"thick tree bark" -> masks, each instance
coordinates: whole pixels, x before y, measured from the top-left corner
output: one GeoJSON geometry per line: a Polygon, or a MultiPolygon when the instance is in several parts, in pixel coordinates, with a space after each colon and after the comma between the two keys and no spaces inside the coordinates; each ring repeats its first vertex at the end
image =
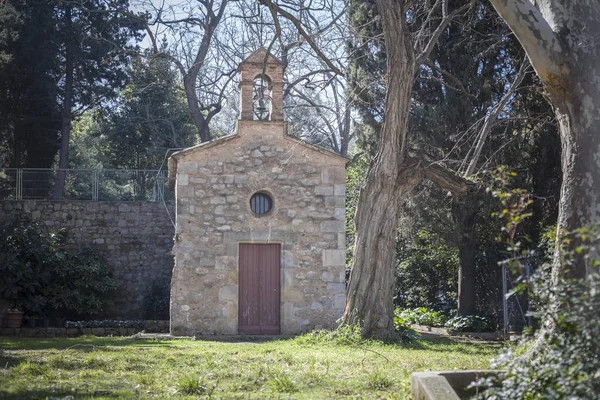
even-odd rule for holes
{"type": "Polygon", "coordinates": [[[347,299],[343,319],[345,324],[360,324],[363,335],[388,339],[393,333],[393,301],[394,273],[396,254],[396,237],[397,215],[400,204],[407,194],[420,180],[414,170],[404,164],[406,157],[406,140],[410,101],[415,70],[415,63],[411,37],[407,28],[401,2],[390,0],[378,0],[377,4],[383,21],[388,59],[388,87],[386,96],[385,121],[380,136],[380,146],[370,169],[365,188],[360,193],[355,219],[356,231],[354,255],[351,274],[347,291],[347,299]]]}
{"type": "MultiPolygon", "coordinates": [[[[385,121],[379,135],[378,151],[370,168],[366,183],[359,196],[355,218],[355,246],[343,320],[344,324],[360,324],[363,336],[389,339],[394,337],[393,308],[393,290],[395,282],[397,214],[400,206],[409,192],[421,181],[428,179],[447,189],[457,196],[462,198],[469,190],[468,183],[440,166],[433,164],[429,165],[421,160],[409,157],[407,149],[408,121],[416,64],[411,33],[408,29],[402,2],[394,0],[375,0],[382,19],[387,58],[387,90],[385,102],[385,121]]],[[[426,50],[420,52],[419,58],[424,59],[433,46],[429,43],[426,50]]],[[[447,17],[437,28],[436,33],[450,22],[447,17]]],[[[462,7],[454,11],[450,16],[466,8],[462,7]]],[[[435,33],[431,40],[435,41],[435,33]]]]}
{"type": "Polygon", "coordinates": [[[459,315],[473,315],[476,311],[476,230],[475,230],[477,214],[476,203],[473,198],[475,196],[471,196],[463,201],[453,198],[452,207],[452,215],[458,231],[459,268],[458,277],[458,309],[457,311],[459,315]]]}
{"type": "MultiPolygon", "coordinates": [[[[529,0],[491,0],[493,5],[513,31],[525,49],[532,64],[544,84],[548,97],[557,117],[562,145],[562,167],[563,177],[559,209],[557,242],[564,233],[600,220],[600,72],[598,65],[600,54],[600,3],[594,1],[578,0],[563,1],[557,0],[537,0],[534,4],[529,0]]],[[[560,246],[557,246],[552,274],[556,278],[566,272],[575,277],[586,276],[586,261],[582,258],[568,267],[561,261],[560,246]]]]}
{"type": "Polygon", "coordinates": [[[64,194],[66,175],[65,169],[68,168],[69,147],[72,118],[73,77],[74,73],[73,50],[73,45],[71,37],[68,33],[72,31],[71,8],[67,7],[65,10],[65,25],[67,28],[67,34],[65,35],[65,78],[64,95],[61,119],[61,143],[59,153],[59,170],[57,174],[55,185],[53,191],[53,198],[56,200],[61,200],[64,194]]]}

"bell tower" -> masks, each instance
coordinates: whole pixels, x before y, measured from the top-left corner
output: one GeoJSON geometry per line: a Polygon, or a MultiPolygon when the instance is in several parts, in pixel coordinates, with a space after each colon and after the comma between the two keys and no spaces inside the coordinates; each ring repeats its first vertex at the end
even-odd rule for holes
{"type": "Polygon", "coordinates": [[[273,56],[264,48],[260,48],[254,52],[239,65],[238,70],[241,74],[239,85],[241,102],[240,109],[240,120],[283,121],[283,67],[280,61],[273,56]]]}

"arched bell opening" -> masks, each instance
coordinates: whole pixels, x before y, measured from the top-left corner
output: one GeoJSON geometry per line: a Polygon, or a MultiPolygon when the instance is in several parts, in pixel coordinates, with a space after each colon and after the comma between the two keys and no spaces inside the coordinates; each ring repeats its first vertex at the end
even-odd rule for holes
{"type": "Polygon", "coordinates": [[[270,79],[265,75],[260,75],[255,77],[253,87],[253,120],[270,120],[272,112],[272,98],[271,94],[272,90],[272,84],[270,79]]]}

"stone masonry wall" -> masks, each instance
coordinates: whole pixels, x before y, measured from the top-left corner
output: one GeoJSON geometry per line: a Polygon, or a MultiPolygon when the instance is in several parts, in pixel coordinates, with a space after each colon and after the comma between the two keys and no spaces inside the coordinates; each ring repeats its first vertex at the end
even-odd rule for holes
{"type": "MultiPolygon", "coordinates": [[[[175,261],[171,298],[171,334],[238,334],[238,243],[281,243],[281,334],[294,334],[320,327],[332,328],[342,313],[345,303],[345,159],[328,153],[285,136],[283,122],[238,121],[238,133],[176,154],[176,169],[177,229],[174,249],[175,261]],[[274,209],[269,215],[257,217],[251,212],[249,199],[258,191],[267,191],[274,200],[274,209]]],[[[172,159],[169,173],[174,172],[172,159]]]]}
{"type": "MultiPolygon", "coordinates": [[[[122,319],[144,319],[144,297],[149,294],[153,284],[170,286],[173,263],[172,249],[174,229],[163,204],[146,202],[79,202],[57,201],[3,201],[0,205],[0,221],[12,216],[25,214],[38,219],[50,227],[67,227],[67,245],[87,244],[100,246],[115,271],[115,276],[122,284],[113,307],[106,312],[105,318],[122,319]]],[[[173,207],[169,205],[170,213],[174,216],[173,207]]]]}

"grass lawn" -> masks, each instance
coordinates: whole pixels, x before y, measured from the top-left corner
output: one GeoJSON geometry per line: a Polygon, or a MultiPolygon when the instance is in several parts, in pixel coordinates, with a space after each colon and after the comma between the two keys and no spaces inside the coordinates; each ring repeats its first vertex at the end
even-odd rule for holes
{"type": "Polygon", "coordinates": [[[284,399],[361,398],[399,399],[408,398],[410,391],[410,374],[415,371],[487,368],[490,359],[500,350],[500,344],[423,339],[408,345],[395,345],[372,342],[332,341],[310,335],[289,339],[258,342],[251,339],[228,342],[196,340],[146,340],[131,338],[109,338],[87,337],[68,339],[33,339],[0,337],[0,399],[43,399],[50,397],[61,398],[70,395],[76,398],[190,398],[259,399],[271,398],[284,399]]]}

